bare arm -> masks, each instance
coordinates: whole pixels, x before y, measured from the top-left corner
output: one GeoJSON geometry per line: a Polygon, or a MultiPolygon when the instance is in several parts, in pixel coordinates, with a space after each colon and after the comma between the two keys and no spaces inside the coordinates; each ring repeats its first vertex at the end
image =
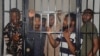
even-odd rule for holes
{"type": "Polygon", "coordinates": [[[75,47],[71,41],[70,40],[70,33],[68,32],[64,32],[63,34],[68,44],[68,46],[70,50],[74,55],[75,53],[75,47]]]}
{"type": "Polygon", "coordinates": [[[95,56],[98,49],[98,39],[96,38],[94,39],[93,40],[93,50],[92,48],[88,54],[88,56],[95,56]]]}
{"type": "Polygon", "coordinates": [[[52,45],[53,48],[56,48],[59,44],[59,42],[53,39],[53,37],[51,33],[48,33],[51,32],[51,29],[50,28],[46,29],[48,30],[48,32],[47,34],[51,45],[52,45]]]}
{"type": "Polygon", "coordinates": [[[50,43],[54,49],[55,48],[59,45],[59,42],[53,39],[52,34],[50,34],[48,35],[50,43]]]}

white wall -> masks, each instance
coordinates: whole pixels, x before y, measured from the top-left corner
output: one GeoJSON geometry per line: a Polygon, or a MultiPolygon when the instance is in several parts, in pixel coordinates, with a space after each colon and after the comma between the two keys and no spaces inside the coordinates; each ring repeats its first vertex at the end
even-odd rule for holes
{"type": "MultiPolygon", "coordinates": [[[[48,11],[48,6],[49,6],[49,11],[63,10],[62,11],[67,12],[69,11],[69,8],[70,8],[70,11],[75,11],[76,10],[76,0],[42,0],[42,3],[41,0],[35,0],[35,9],[36,11],[48,11]],[[69,7],[69,4],[70,4],[70,7],[69,7]],[[55,1],[57,1],[55,2],[55,1]],[[49,2],[48,2],[49,1],[49,2]],[[70,2],[70,3],[69,3],[70,2]],[[56,8],[55,8],[56,7],[56,8]]],[[[34,0],[29,0],[29,9],[34,9],[34,0]]]]}

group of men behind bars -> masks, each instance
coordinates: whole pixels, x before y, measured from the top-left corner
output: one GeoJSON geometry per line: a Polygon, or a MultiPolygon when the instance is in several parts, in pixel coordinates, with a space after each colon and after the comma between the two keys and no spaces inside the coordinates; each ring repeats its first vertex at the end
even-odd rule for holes
{"type": "MultiPolygon", "coordinates": [[[[58,56],[77,56],[78,55],[78,56],[96,56],[96,54],[99,48],[99,44],[98,44],[98,32],[97,32],[97,29],[96,27],[95,24],[92,23],[91,21],[93,19],[93,16],[94,14],[93,11],[91,9],[86,9],[86,10],[84,10],[83,14],[82,14],[82,22],[83,22],[83,25],[81,26],[81,28],[80,28],[80,34],[78,36],[76,32],[76,14],[72,12],[65,15],[63,18],[61,18],[61,13],[59,13],[60,11],[58,11],[58,13],[57,13],[57,19],[56,20],[58,23],[55,25],[55,18],[56,18],[55,16],[55,14],[53,14],[53,13],[49,14],[49,20],[48,20],[49,21],[49,25],[47,27],[46,25],[48,23],[46,18],[43,18],[40,16],[40,14],[37,14],[37,13],[36,14],[34,10],[29,10],[28,17],[27,19],[29,19],[29,23],[28,23],[28,32],[27,33],[25,33],[25,35],[23,35],[23,32],[26,31],[24,29],[23,26],[24,25],[22,21],[20,21],[20,11],[17,8],[13,8],[10,10],[10,22],[6,25],[6,27],[4,28],[3,35],[4,35],[4,40],[6,43],[5,43],[7,47],[6,49],[7,52],[6,52],[7,54],[11,54],[12,56],[48,56],[48,55],[45,55],[44,50],[45,48],[44,47],[45,47],[45,43],[46,41],[45,41],[47,37],[52,47],[55,48],[59,46],[59,53],[58,53],[59,55],[58,56]],[[54,34],[52,32],[54,32],[57,33],[57,35],[54,36],[54,34]],[[25,40],[25,44],[23,44],[23,40],[25,40]],[[54,30],[55,27],[53,28],[53,26],[56,26],[56,29],[54,30]],[[57,30],[57,32],[54,31],[57,30]],[[57,32],[59,32],[58,34],[57,32]],[[42,22],[42,24],[41,23],[42,22]],[[61,22],[59,23],[59,22],[61,22]],[[58,29],[60,29],[58,30],[58,29]],[[41,21],[42,20],[42,21],[41,21]],[[58,21],[57,20],[58,20],[58,21]],[[56,25],[57,25],[57,26],[56,25]],[[25,48],[24,48],[25,47],[25,48]]],[[[80,18],[81,19],[81,18],[80,18]]],[[[26,25],[25,26],[26,26],[26,25]]]]}

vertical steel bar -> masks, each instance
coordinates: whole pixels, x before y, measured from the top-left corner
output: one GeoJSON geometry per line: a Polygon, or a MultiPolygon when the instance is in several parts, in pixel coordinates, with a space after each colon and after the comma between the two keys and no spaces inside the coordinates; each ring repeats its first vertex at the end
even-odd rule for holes
{"type": "MultiPolygon", "coordinates": [[[[68,2],[68,13],[67,14],[71,13],[70,12],[70,0],[68,0],[69,4],[68,2]]],[[[70,26],[69,27],[70,24],[70,15],[68,15],[68,29],[70,26]]],[[[68,55],[69,56],[69,52],[68,55]]],[[[68,48],[69,48],[69,47],[68,46],[68,48]]]]}
{"type": "Polygon", "coordinates": [[[16,0],[16,8],[18,8],[18,0],[16,0]]]}
{"type": "MultiPolygon", "coordinates": [[[[54,19],[55,17],[54,22],[55,20],[54,28],[57,29],[57,19],[56,14],[57,16],[56,12],[57,8],[56,10],[57,5],[56,2],[58,0],[55,0],[55,12],[54,15],[55,15],[54,19]]],[[[56,55],[56,48],[54,48],[54,56],[56,55]]],[[[56,35],[55,33],[54,35],[56,35]]]]}
{"type": "MultiPolygon", "coordinates": [[[[87,23],[86,26],[86,33],[83,34],[86,34],[86,39],[85,43],[86,49],[85,48],[86,51],[85,56],[87,56],[87,33],[88,35],[87,30],[87,23]]],[[[88,7],[88,0],[86,0],[86,10],[88,7]]]]}
{"type": "Polygon", "coordinates": [[[34,1],[34,11],[35,9],[35,0],[34,1]]]}
{"type": "Polygon", "coordinates": [[[5,55],[4,54],[4,40],[3,36],[4,38],[3,34],[4,26],[4,21],[5,17],[3,16],[5,16],[4,12],[5,6],[4,8],[5,4],[4,1],[6,0],[2,0],[2,41],[1,52],[1,56],[5,55]]]}
{"type": "MultiPolygon", "coordinates": [[[[9,0],[9,3],[10,5],[9,6],[11,11],[11,0],[9,0]]],[[[12,21],[9,19],[9,22],[12,21]]],[[[10,17],[9,18],[10,18],[10,17]]]]}
{"type": "MultiPolygon", "coordinates": [[[[64,4],[63,0],[61,0],[61,9],[63,13],[63,4],[64,4]]],[[[63,26],[62,20],[63,21],[62,19],[61,22],[62,24],[61,25],[63,26]]],[[[64,32],[63,31],[63,29],[61,29],[61,32],[64,32]]],[[[62,40],[61,42],[61,48],[62,46],[62,40]]],[[[60,55],[62,56],[62,51],[60,55]]],[[[60,33],[60,35],[61,34],[63,33],[60,33]]],[[[62,35],[61,37],[63,37],[62,35]]],[[[58,12],[57,11],[57,13],[58,13],[58,12]]]]}
{"type": "MultiPolygon", "coordinates": [[[[48,10],[47,17],[47,27],[49,27],[49,8],[50,10],[49,6],[50,0],[48,0],[47,4],[48,2],[48,8],[47,12],[48,10]]],[[[49,50],[48,52],[49,48],[49,43],[47,38],[47,56],[49,56],[49,50]]]]}
{"type": "MultiPolygon", "coordinates": [[[[40,32],[42,31],[42,14],[43,8],[43,4],[42,0],[41,1],[41,5],[40,3],[41,8],[40,12],[41,10],[40,17],[41,15],[40,24],[41,22],[40,28],[40,32]]],[[[41,43],[42,41],[42,33],[40,33],[40,39],[40,44],[43,44],[41,43]]],[[[40,53],[44,51],[40,50],[40,53]]],[[[39,55],[42,56],[42,54],[39,55]]],[[[41,49],[41,46],[40,47],[41,49]]]]}
{"type": "MultiPolygon", "coordinates": [[[[99,43],[100,41],[100,0],[99,1],[99,43]]],[[[99,56],[100,56],[100,42],[99,44],[99,56]]]]}
{"type": "Polygon", "coordinates": [[[22,14],[23,20],[22,18],[23,24],[23,39],[22,37],[23,41],[23,47],[22,45],[23,49],[23,56],[26,56],[27,55],[26,50],[26,49],[25,46],[26,48],[25,42],[26,42],[25,38],[27,37],[26,34],[28,31],[28,20],[29,22],[28,18],[28,14],[27,16],[28,12],[28,8],[29,0],[22,0],[22,14]]]}
{"type": "Polygon", "coordinates": [[[79,47],[78,47],[80,43],[80,32],[81,22],[81,18],[80,20],[81,16],[81,8],[82,0],[76,0],[76,37],[77,35],[76,42],[76,49],[77,53],[76,51],[76,56],[80,56],[78,52],[79,52],[79,47]]]}
{"type": "MultiPolygon", "coordinates": [[[[94,33],[94,28],[92,24],[92,56],[93,54],[93,37],[94,39],[93,35],[97,33],[94,33]]],[[[94,10],[95,8],[94,9],[95,4],[95,0],[93,0],[93,12],[94,12],[92,22],[94,25],[94,17],[95,13],[94,10]]]]}
{"type": "Polygon", "coordinates": [[[86,10],[88,7],[88,0],[86,0],[86,10]]]}

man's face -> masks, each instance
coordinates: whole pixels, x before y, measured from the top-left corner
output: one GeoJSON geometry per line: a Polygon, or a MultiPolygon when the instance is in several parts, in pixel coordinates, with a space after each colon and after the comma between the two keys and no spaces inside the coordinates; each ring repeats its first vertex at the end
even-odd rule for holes
{"type": "Polygon", "coordinates": [[[65,17],[63,23],[63,27],[69,26],[68,25],[68,17],[65,17]]]}
{"type": "Polygon", "coordinates": [[[55,16],[50,16],[49,19],[49,25],[51,28],[54,24],[54,20],[55,22],[54,17],[55,16]]]}
{"type": "Polygon", "coordinates": [[[42,21],[42,26],[46,27],[44,26],[46,26],[46,21],[42,21]]]}
{"type": "Polygon", "coordinates": [[[35,24],[33,24],[35,27],[35,29],[39,29],[40,27],[40,18],[36,18],[38,17],[35,18],[33,23],[35,24]]]}
{"type": "Polygon", "coordinates": [[[72,18],[68,16],[69,17],[65,17],[63,23],[63,31],[67,29],[72,32],[75,26],[75,21],[70,20],[72,19],[72,18]],[[68,23],[68,21],[69,21],[69,22],[68,23]]]}
{"type": "Polygon", "coordinates": [[[89,13],[83,13],[82,18],[83,23],[85,23],[91,20],[92,19],[92,15],[89,13]]]}
{"type": "Polygon", "coordinates": [[[10,15],[11,21],[13,24],[17,24],[19,19],[18,13],[14,12],[11,12],[10,15]]]}

